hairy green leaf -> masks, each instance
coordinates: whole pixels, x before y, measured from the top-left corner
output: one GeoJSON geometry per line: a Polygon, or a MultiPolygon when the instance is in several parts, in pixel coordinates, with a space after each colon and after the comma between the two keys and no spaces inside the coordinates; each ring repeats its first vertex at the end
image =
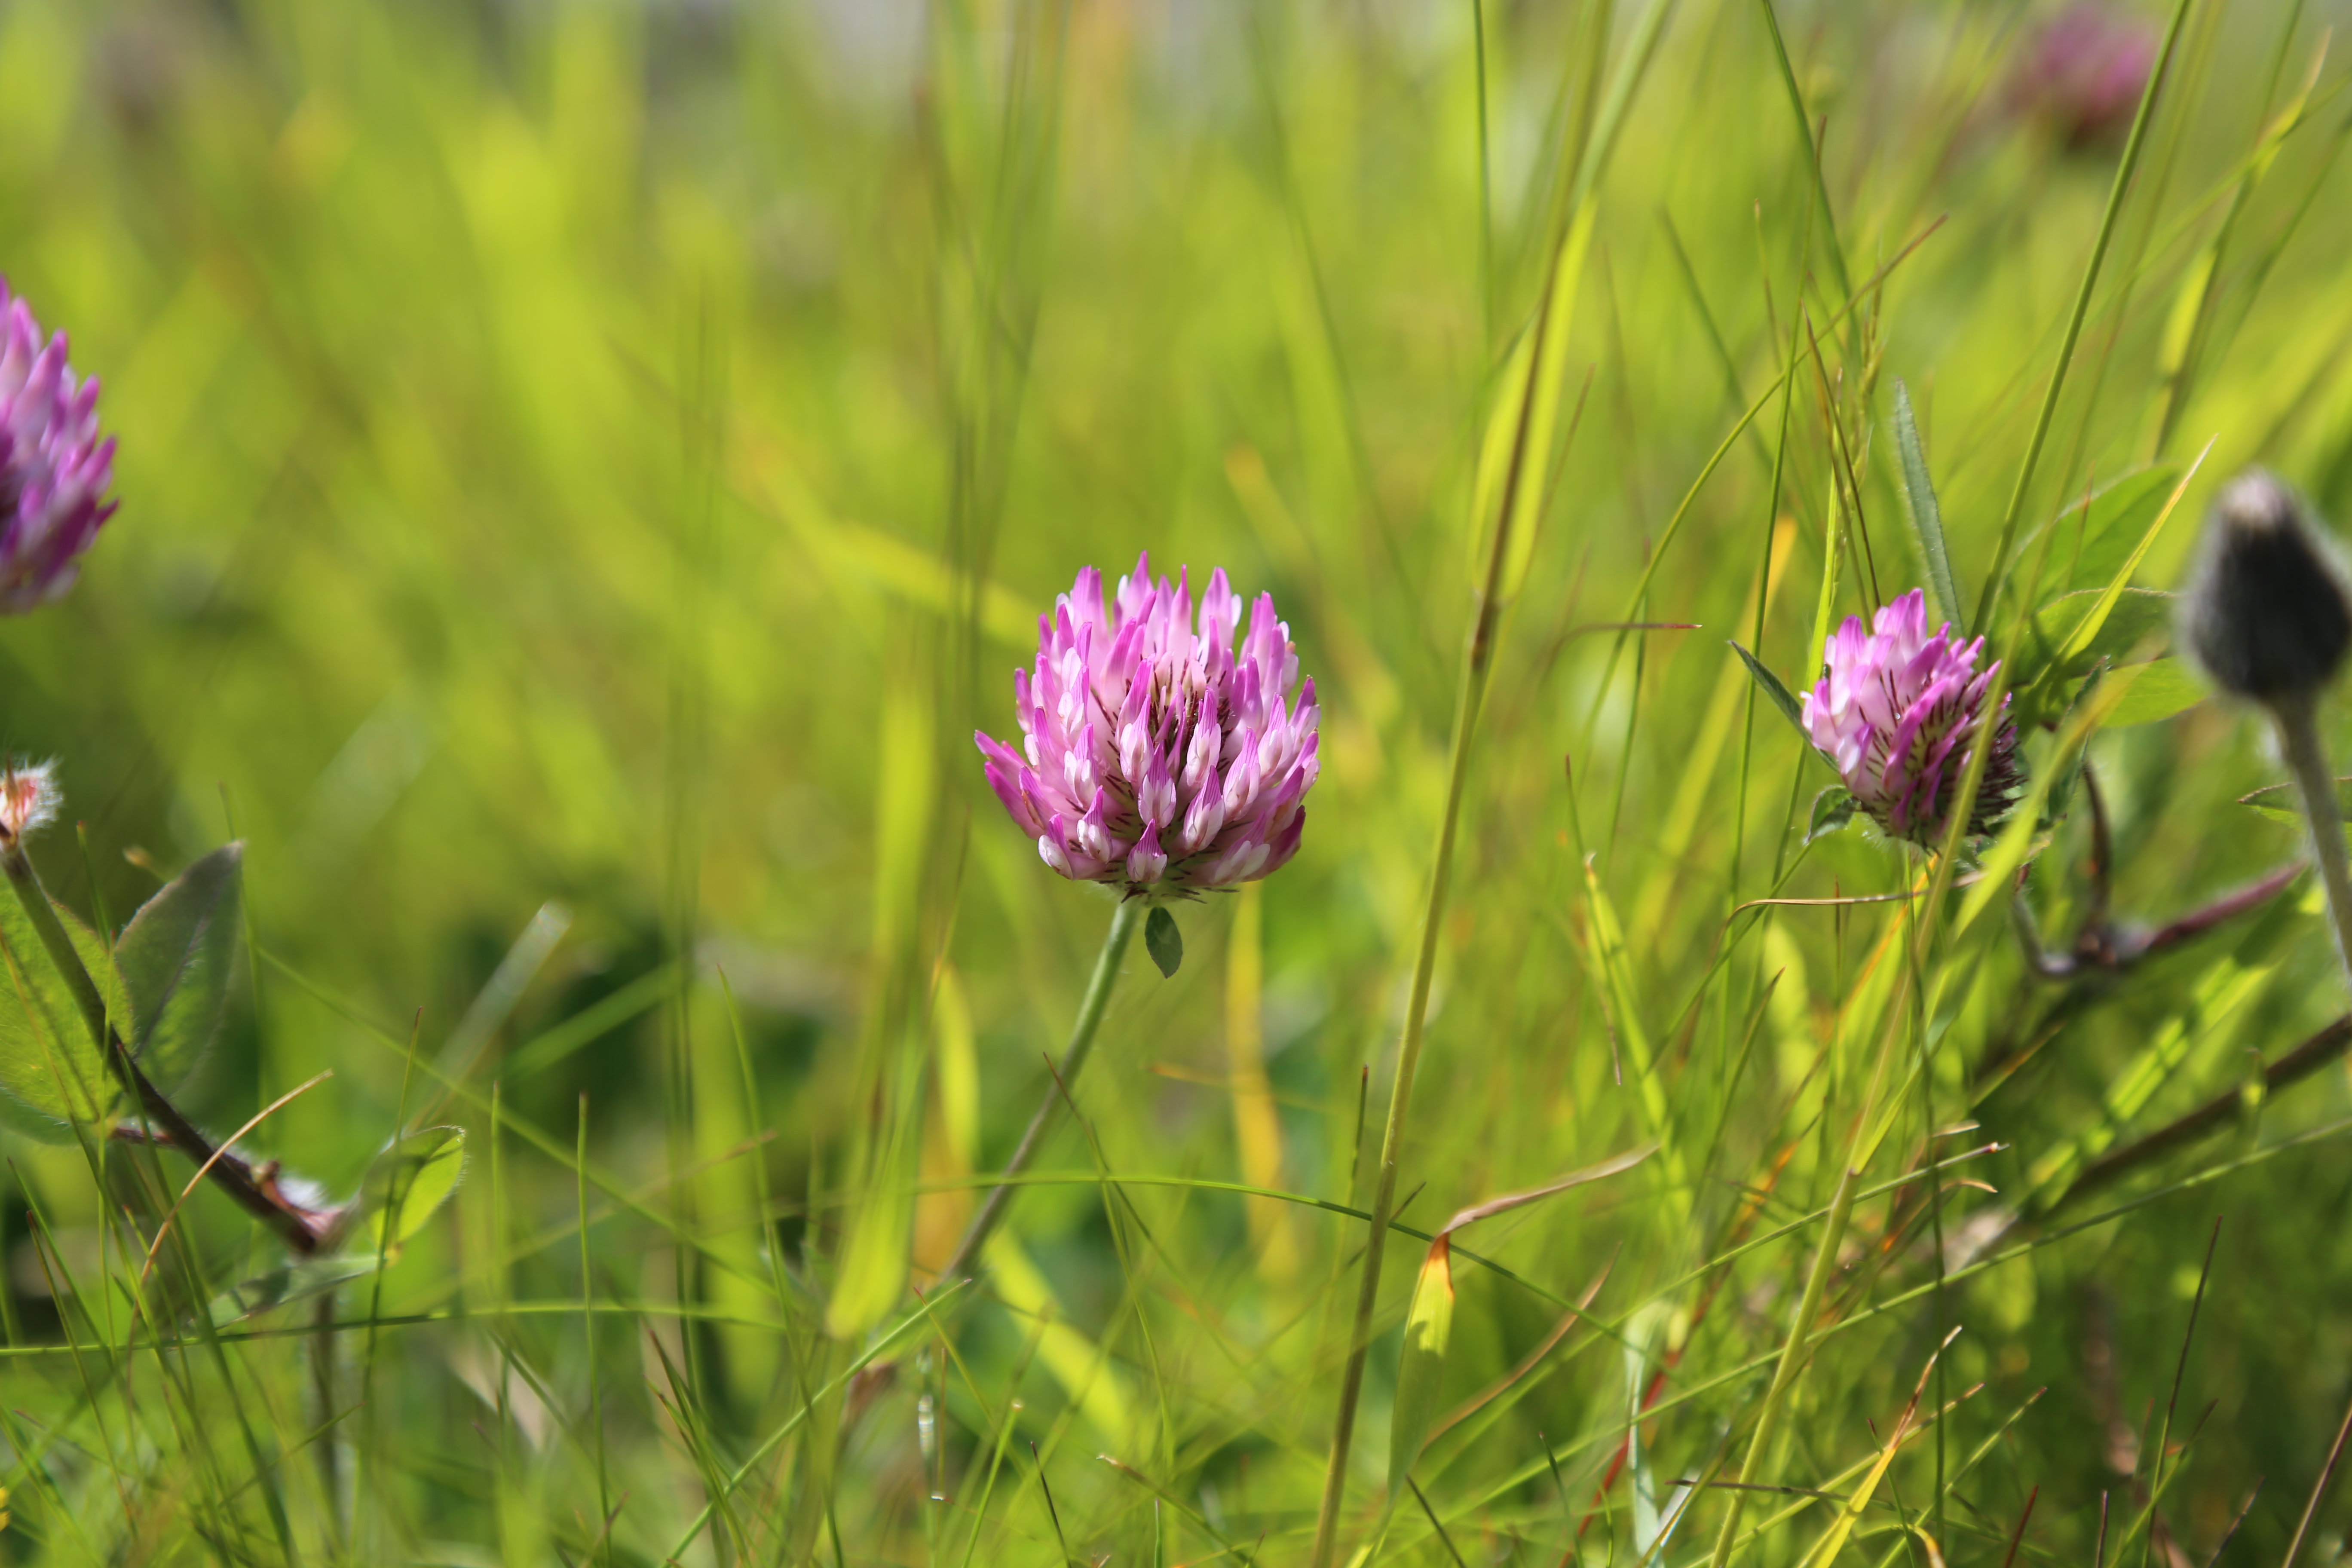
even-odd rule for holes
{"type": "MultiPolygon", "coordinates": [[[[2015,721],[2021,726],[2038,724],[2061,706],[2057,693],[2069,673],[2087,667],[2116,611],[2129,594],[2128,580],[2170,519],[2213,444],[2210,440],[2205,449],[2165,495],[2131,551],[2118,565],[2105,589],[2084,596],[2089,600],[2050,655],[2048,665],[2017,701],[2015,721]]],[[[2146,641],[2147,634],[2144,628],[2135,642],[2146,641]]]]}
{"type": "Polygon", "coordinates": [[[1859,807],[1857,799],[1843,786],[1832,786],[1820,792],[1812,802],[1804,842],[1809,845],[1818,838],[1843,829],[1852,821],[1859,807]]]}
{"type": "MultiPolygon", "coordinates": [[[[41,1142],[68,1142],[73,1122],[95,1121],[110,1110],[117,1098],[113,1080],[64,976],[59,973],[14,889],[0,886],[0,1123],[41,1142]]],[[[123,983],[101,937],[66,908],[55,909],[119,1028],[127,1028],[131,1013],[123,983]]]]}
{"type": "MultiPolygon", "coordinates": [[[[2158,657],[2168,645],[2180,595],[2161,590],[2126,587],[2081,655],[2070,660],[2065,676],[2082,675],[2102,661],[2125,663],[2137,654],[2158,657]]],[[[2030,683],[2046,665],[2048,658],[2098,600],[2099,591],[2086,589],[2069,593],[2042,606],[2034,616],[2034,634],[2041,646],[2031,668],[2020,670],[2015,683],[2030,683]]]]}
{"type": "Polygon", "coordinates": [[[2210,696],[2212,692],[2183,658],[2165,658],[2144,667],[2126,694],[2104,721],[2104,728],[2117,729],[2170,719],[2210,696]]]}
{"type": "Polygon", "coordinates": [[[232,843],[197,860],[141,908],[121,933],[115,953],[131,998],[134,1027],[128,1042],[144,1074],[167,1094],[185,1080],[215,1035],[226,1007],[234,966],[240,914],[242,843],[232,843]]]}
{"type": "Polygon", "coordinates": [[[2180,472],[2179,464],[2165,463],[2130,472],[2065,509],[2049,526],[2057,531],[2052,542],[2049,584],[2063,584],[2070,588],[2103,585],[2113,579],[2164,504],[2180,472]]]}

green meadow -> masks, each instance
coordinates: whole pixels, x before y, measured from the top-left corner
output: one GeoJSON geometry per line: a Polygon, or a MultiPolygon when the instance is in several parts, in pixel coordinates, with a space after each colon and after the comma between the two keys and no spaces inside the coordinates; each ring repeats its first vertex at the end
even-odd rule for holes
{"type": "MultiPolygon", "coordinates": [[[[298,1208],[360,1205],[310,1254],[112,1092],[0,1130],[0,1563],[1578,1564],[1584,1568],[2320,1568],[2345,1556],[2352,1494],[2333,1474],[2352,1389],[2352,998],[2273,731],[2176,646],[2176,602],[2214,495],[2257,464],[2352,522],[2352,108],[2340,3],[2166,0],[2090,14],[2023,0],[16,0],[0,10],[0,272],[101,385],[119,502],[63,600],[0,624],[0,744],[57,768],[65,806],[29,851],[117,1022],[149,1028],[131,910],[207,910],[178,1108],[298,1208]],[[1119,900],[1053,872],[986,784],[972,731],[1017,739],[1013,676],[1082,566],[1117,576],[1151,565],[1272,595],[1319,701],[1319,768],[1297,857],[1265,879],[1179,900],[1122,955],[1082,1075],[1055,1071],[1119,900]],[[1837,773],[1781,709],[1821,676],[1824,635],[1916,588],[2002,668],[2024,778],[2006,818],[1913,841],[1836,807],[1837,773]],[[1042,1100],[1051,1125],[972,1271],[942,1271],[1042,1100]]],[[[1,919],[0,1089],[98,1054],[23,905],[1,919]]],[[[2352,707],[2325,697],[2320,731],[2352,773],[2352,707]]]]}

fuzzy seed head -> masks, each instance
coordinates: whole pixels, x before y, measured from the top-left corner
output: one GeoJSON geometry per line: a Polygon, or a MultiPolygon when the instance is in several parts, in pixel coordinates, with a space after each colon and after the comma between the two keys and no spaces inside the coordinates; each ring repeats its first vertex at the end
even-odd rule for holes
{"type": "Polygon", "coordinates": [[[2311,696],[2331,680],[2352,646],[2352,595],[2332,545],[2309,521],[2294,494],[2275,476],[2256,468],[2225,486],[2209,514],[2200,554],[2183,605],[2186,639],[2195,657],[2220,687],[2238,695],[2270,704],[2311,696]]]}

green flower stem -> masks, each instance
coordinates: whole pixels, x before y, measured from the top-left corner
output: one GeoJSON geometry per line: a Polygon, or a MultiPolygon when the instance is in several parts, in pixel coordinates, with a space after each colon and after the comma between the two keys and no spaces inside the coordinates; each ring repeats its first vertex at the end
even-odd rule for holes
{"type": "Polygon", "coordinates": [[[105,1003],[39,881],[19,838],[11,838],[0,850],[0,866],[39,937],[52,963],[68,986],[94,1043],[124,1090],[138,1101],[155,1131],[129,1140],[160,1142],[180,1150],[237,1204],[272,1227],[293,1251],[308,1256],[320,1250],[321,1239],[310,1218],[277,1194],[274,1184],[232,1153],[215,1149],[139,1068],[107,1019],[105,1003]]]}
{"type": "Polygon", "coordinates": [[[2318,734],[2316,692],[2284,697],[2270,706],[2284,752],[2302,797],[2326,890],[2341,960],[2352,979],[2352,874],[2347,874],[2347,843],[2333,776],[2318,734]]]}
{"type": "MultiPolygon", "coordinates": [[[[1002,1175],[1014,1177],[1027,1170],[1043,1142],[1065,1092],[1075,1080],[1091,1052],[1123,959],[1146,910],[1143,900],[1127,898],[1118,904],[1112,917],[1054,1082],[1049,1086],[1002,1175]]],[[[939,1276],[950,1283],[966,1277],[1012,1201],[1014,1185],[994,1185],[939,1276]]]]}

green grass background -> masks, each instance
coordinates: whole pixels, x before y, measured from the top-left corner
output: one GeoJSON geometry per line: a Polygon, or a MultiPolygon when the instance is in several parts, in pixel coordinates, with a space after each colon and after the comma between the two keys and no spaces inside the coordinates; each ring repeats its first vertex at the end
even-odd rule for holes
{"type": "MultiPolygon", "coordinates": [[[[1380,1548],[1381,1562],[1685,1563],[1705,1558],[1726,1494],[1707,1492],[1660,1539],[1691,1479],[1743,1456],[1848,1139],[1871,1101],[1894,1110],[1872,1183],[1948,1154],[1937,1219],[1957,1261],[1971,1219],[2031,1200],[2037,1162],[2122,1144],[2278,1056],[2344,1008],[2316,906],[2298,886],[2273,908],[2129,972],[2050,985],[2028,974],[1998,909],[1934,953],[1926,1087],[1889,983],[1901,905],[1731,908],[1901,889],[1922,864],[1854,829],[1800,850],[1806,802],[1832,781],[1765,705],[1724,640],[1748,638],[1776,516],[1788,519],[1760,656],[1793,689],[1813,673],[1834,423],[1851,448],[1870,558],[1885,597],[1919,582],[1890,425],[1896,378],[1908,387],[1971,605],[2031,437],[2119,157],[2119,137],[2074,148],[2012,100],[2044,7],[1904,3],[1781,7],[1787,79],[1759,5],[942,5],[920,8],[20,0],[0,13],[0,266],[104,386],[121,510],[70,599],[0,629],[5,741],[60,762],[91,857],[54,831],[37,851],[51,887],[119,920],[168,872],[233,835],[247,841],[250,980],[190,1108],[220,1131],[323,1068],[251,1142],[346,1192],[541,905],[570,922],[450,1115],[471,1137],[456,1201],[372,1289],[339,1300],[325,1405],[304,1310],[247,1320],[216,1355],[134,1347],[102,1203],[73,1151],[10,1142],[5,1215],[14,1349],[0,1367],[0,1561],[838,1563],[1305,1560],[1363,1226],[1183,1184],[1248,1183],[1361,1207],[1423,910],[1483,525],[1473,484],[1498,367],[1521,331],[1612,82],[1630,92],[1575,289],[1556,481],[1504,623],[1473,764],[1403,1174],[1424,1229],[1462,1205],[1663,1140],[1684,1163],[1643,1168],[1488,1223],[1465,1266],[1444,1391],[1450,1407],[1509,1373],[1604,1273],[1590,1318],[1479,1414],[1438,1436],[1380,1548]],[[859,1225],[905,1224],[926,1286],[969,1200],[953,1183],[1002,1163],[1066,1032],[1109,906],[1051,876],[1001,816],[968,741],[1010,726],[1034,619],[1080,565],[1222,566],[1274,593],[1323,700],[1322,776],[1298,858],[1252,901],[1215,897],[1179,911],[1188,959],[1171,980],[1138,952],[1064,1131],[1015,1212],[1017,1259],[869,1353],[916,1301],[896,1277],[858,1334],[827,1338],[859,1225]],[[41,1280],[24,1216],[35,1198],[81,1275],[63,1296],[41,1280]],[[1816,332],[1785,427],[1778,378],[1801,304],[1816,332]],[[1622,963],[1599,943],[1578,845],[1623,931],[1622,963]],[[1640,1394],[1664,1371],[1663,1400],[1613,1473],[1640,1394]],[[1633,618],[1697,624],[1626,640],[1584,628],[1633,618]]],[[[1960,1404],[1901,1450],[1842,1552],[1877,1563],[2278,1561],[2324,1463],[2352,1380],[2344,1069],[2334,1067],[2037,1228],[2000,1264],[1938,1288],[1930,1220],[1915,1194],[1860,1205],[1774,1458],[1778,1480],[1845,1496],[1893,1430],[1931,1351],[1960,1404]],[[2221,1223],[2193,1344],[2181,1349],[2212,1226],[2221,1223]]],[[[2352,517],[2352,192],[2337,7],[2194,0],[2025,497],[2021,579],[2103,587],[2118,562],[2042,525],[2086,489],[2210,447],[2138,583],[2170,587],[2221,479],[2264,462],[2352,517]]],[[[2090,751],[2115,826],[2118,918],[2158,923],[2299,854],[2294,830],[2235,803],[2284,775],[2254,721],[2218,704],[2108,730],[2090,751]]],[[[1397,1331],[1420,1246],[1399,1237],[1344,1521],[1351,1552],[1384,1499],[1397,1331]]],[[[2083,799],[2054,830],[2030,891],[2046,931],[2070,934],[2087,897],[2083,799]]],[[[1836,1505],[1753,1497],[1742,1561],[1797,1564],[1836,1505]]],[[[273,1266],[268,1241],[210,1194],[186,1217],[221,1285],[273,1266]]],[[[2302,1562],[2333,1560],[2352,1498],[2323,1505],[2302,1562]]]]}

